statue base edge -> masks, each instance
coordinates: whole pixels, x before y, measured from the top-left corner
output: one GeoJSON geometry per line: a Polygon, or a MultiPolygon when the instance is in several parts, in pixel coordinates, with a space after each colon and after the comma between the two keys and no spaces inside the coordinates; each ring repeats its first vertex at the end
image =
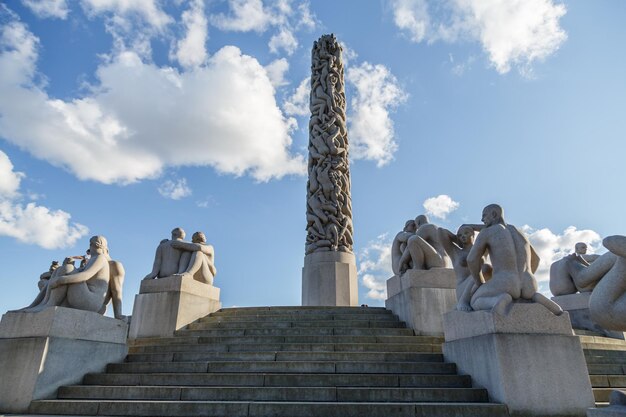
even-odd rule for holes
{"type": "Polygon", "coordinates": [[[302,306],[358,306],[358,286],[356,264],[354,253],[326,251],[327,252],[315,252],[305,256],[302,272],[302,306]]]}

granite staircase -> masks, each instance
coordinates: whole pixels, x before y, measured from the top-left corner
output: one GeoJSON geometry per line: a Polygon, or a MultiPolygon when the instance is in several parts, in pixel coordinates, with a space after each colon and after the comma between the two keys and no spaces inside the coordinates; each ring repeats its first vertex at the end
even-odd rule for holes
{"type": "Polygon", "coordinates": [[[57,399],[32,402],[30,410],[33,414],[131,416],[236,416],[343,417],[446,416],[496,417],[509,415],[504,405],[489,403],[486,390],[472,387],[470,376],[457,375],[455,364],[443,362],[440,337],[418,336],[387,309],[366,307],[266,307],[223,309],[191,324],[171,337],[142,339],[135,341],[125,362],[109,365],[104,373],[86,375],[82,385],[60,387],[57,399]]]}
{"type": "Polygon", "coordinates": [[[588,369],[591,383],[597,407],[608,406],[610,391],[617,390],[621,390],[626,391],[626,341],[618,339],[609,338],[590,332],[576,330],[580,338],[588,369]]]}

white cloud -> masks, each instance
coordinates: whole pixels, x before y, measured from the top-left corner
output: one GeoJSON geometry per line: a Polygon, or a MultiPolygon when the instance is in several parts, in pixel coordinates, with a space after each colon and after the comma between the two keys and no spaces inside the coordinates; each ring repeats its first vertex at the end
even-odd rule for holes
{"type": "Polygon", "coordinates": [[[156,28],[161,29],[168,24],[172,22],[172,18],[164,12],[161,8],[158,0],[81,0],[81,4],[88,15],[93,16],[103,14],[112,14],[116,19],[139,18],[156,28]]]}
{"type": "Polygon", "coordinates": [[[178,61],[183,67],[190,68],[199,66],[205,63],[207,59],[207,53],[205,45],[208,34],[208,26],[207,19],[204,13],[204,4],[203,0],[192,0],[190,4],[190,8],[182,13],[182,22],[186,30],[185,37],[179,40],[176,45],[175,56],[178,61]]]}
{"type": "Polygon", "coordinates": [[[282,48],[288,55],[292,55],[296,50],[298,46],[298,42],[291,30],[286,28],[282,28],[278,33],[272,36],[268,44],[269,48],[272,53],[279,53],[282,48]]]}
{"type": "Polygon", "coordinates": [[[34,14],[40,18],[53,18],[66,19],[69,12],[69,8],[66,0],[22,0],[22,3],[31,10],[34,14]]]}
{"type": "Polygon", "coordinates": [[[376,240],[369,242],[365,248],[358,253],[359,263],[358,274],[360,277],[362,285],[368,289],[367,297],[373,300],[385,300],[387,297],[386,284],[386,280],[393,276],[391,265],[391,244],[386,235],[380,235],[376,240]]]}
{"type": "Polygon", "coordinates": [[[271,53],[279,53],[282,49],[288,55],[292,55],[299,45],[295,32],[303,29],[312,30],[317,26],[315,15],[311,12],[309,2],[301,2],[295,10],[291,5],[291,0],[264,1],[260,0],[228,0],[229,8],[229,14],[220,13],[211,15],[210,20],[215,27],[224,31],[248,32],[253,31],[262,33],[274,27],[278,31],[272,35],[268,44],[271,53]]]}
{"type": "Polygon", "coordinates": [[[237,31],[241,32],[254,31],[261,32],[265,31],[270,24],[273,18],[270,12],[263,5],[262,0],[229,0],[229,4],[231,15],[226,15],[221,13],[211,16],[211,23],[221,30],[230,31],[237,31]]]}
{"type": "Polygon", "coordinates": [[[46,249],[53,249],[73,246],[76,241],[88,233],[88,228],[82,224],[70,223],[71,215],[61,210],[50,210],[49,208],[31,203],[24,205],[18,201],[20,181],[23,176],[22,173],[13,171],[13,166],[9,158],[4,152],[0,151],[0,236],[10,236],[21,242],[38,245],[46,249]]]}
{"type": "Polygon", "coordinates": [[[600,235],[592,230],[577,230],[575,226],[570,226],[564,230],[562,234],[556,234],[546,228],[536,230],[530,226],[524,225],[521,229],[527,236],[541,259],[539,267],[535,275],[539,282],[545,281],[549,281],[549,270],[552,263],[559,260],[565,256],[574,252],[574,247],[577,242],[586,242],[590,253],[596,252],[602,248],[600,235]]]}
{"type": "Polygon", "coordinates": [[[499,73],[508,73],[513,65],[524,75],[530,74],[534,61],[541,61],[556,52],[568,36],[559,24],[559,19],[566,14],[566,7],[551,0],[452,0],[442,5],[431,0],[396,0],[392,3],[395,25],[410,36],[414,42],[443,40],[449,42],[472,40],[480,42],[491,63],[499,73]]]}
{"type": "Polygon", "coordinates": [[[287,98],[283,104],[283,108],[286,114],[293,115],[305,116],[310,114],[309,104],[310,94],[310,76],[302,80],[302,81],[294,91],[292,95],[287,98]]]}
{"type": "Polygon", "coordinates": [[[12,197],[16,195],[20,187],[21,179],[24,177],[24,173],[13,171],[13,165],[8,156],[4,152],[0,151],[0,198],[12,197]]]}
{"type": "Polygon", "coordinates": [[[285,78],[285,74],[289,68],[289,63],[285,58],[281,58],[274,61],[265,67],[265,69],[272,85],[276,88],[289,84],[288,83],[285,78]]]}
{"type": "Polygon", "coordinates": [[[385,65],[375,65],[365,62],[358,66],[350,67],[347,72],[347,80],[354,85],[356,91],[351,101],[352,112],[350,116],[351,154],[354,159],[376,160],[378,167],[383,166],[391,161],[398,146],[394,140],[394,133],[393,122],[390,117],[390,112],[406,100],[408,96],[402,89],[397,80],[385,65]]]}
{"type": "Polygon", "coordinates": [[[424,0],[396,0],[392,3],[394,18],[394,22],[398,28],[408,33],[410,39],[414,42],[420,42],[425,39],[430,22],[430,17],[428,11],[427,2],[424,0]]]}
{"type": "Polygon", "coordinates": [[[456,210],[460,205],[459,203],[453,200],[450,196],[446,195],[438,195],[440,196],[428,198],[424,201],[423,206],[426,210],[426,214],[434,216],[441,219],[445,219],[447,215],[456,210]]]}
{"type": "Polygon", "coordinates": [[[218,172],[239,175],[248,174],[257,180],[264,181],[290,174],[304,174],[306,170],[303,156],[290,154],[292,120],[285,118],[276,103],[275,92],[266,71],[255,58],[245,55],[236,47],[226,46],[209,58],[206,65],[187,72],[143,62],[136,52],[127,51],[119,53],[99,66],[96,75],[98,82],[84,98],[68,100],[53,99],[40,87],[35,85],[38,39],[19,22],[11,22],[0,29],[0,136],[40,158],[69,170],[81,179],[89,179],[107,183],[127,183],[158,176],[164,168],[186,165],[214,167],[218,172]]]}
{"type": "Polygon", "coordinates": [[[163,197],[171,199],[176,200],[192,195],[192,190],[187,184],[186,178],[182,178],[174,181],[170,180],[167,180],[158,187],[158,191],[163,197]]]}

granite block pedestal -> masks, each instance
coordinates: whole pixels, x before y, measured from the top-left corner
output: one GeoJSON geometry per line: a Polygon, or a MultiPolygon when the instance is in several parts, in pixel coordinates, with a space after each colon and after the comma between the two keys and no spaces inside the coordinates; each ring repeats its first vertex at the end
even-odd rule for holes
{"type": "Polygon", "coordinates": [[[428,270],[409,270],[399,277],[395,276],[387,280],[387,299],[385,303],[386,308],[392,310],[403,321],[419,335],[443,335],[443,314],[454,309],[456,305],[456,278],[453,270],[445,268],[435,268],[428,270]]]}
{"type": "Polygon", "coordinates": [[[596,323],[591,318],[589,308],[589,303],[591,292],[584,292],[582,293],[578,293],[552,297],[552,300],[561,306],[561,308],[569,313],[571,324],[574,329],[587,330],[602,334],[607,337],[625,340],[624,332],[609,330],[605,329],[596,323]]]}
{"type": "Polygon", "coordinates": [[[103,316],[97,313],[61,307],[51,307],[38,313],[10,312],[3,315],[0,324],[0,412],[15,413],[26,413],[32,400],[52,398],[60,386],[79,383],[86,373],[103,372],[108,363],[119,362],[124,359],[128,351],[126,341],[129,326],[123,321],[103,316]]]}
{"type": "Polygon", "coordinates": [[[353,253],[334,251],[323,251],[321,252],[314,252],[305,256],[304,265],[302,272],[302,306],[358,306],[358,297],[357,274],[355,257],[353,253]]]}
{"type": "Polygon", "coordinates": [[[512,416],[585,416],[586,410],[595,404],[583,352],[578,338],[574,336],[567,313],[555,316],[544,307],[534,303],[514,303],[505,317],[489,311],[464,312],[453,311],[444,315],[445,342],[443,348],[444,360],[456,363],[460,373],[471,375],[474,385],[486,388],[492,401],[506,404],[512,416]]]}
{"type": "Polygon", "coordinates": [[[191,276],[173,276],[150,280],[142,280],[140,288],[140,293],[136,295],[133,310],[129,335],[130,339],[150,337],[165,337],[172,336],[175,331],[198,319],[218,310],[221,308],[219,288],[193,280],[191,276]]]}

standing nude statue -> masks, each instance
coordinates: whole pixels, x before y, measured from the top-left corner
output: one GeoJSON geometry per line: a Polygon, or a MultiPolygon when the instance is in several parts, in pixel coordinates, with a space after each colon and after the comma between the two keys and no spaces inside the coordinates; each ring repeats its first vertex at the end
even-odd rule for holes
{"type": "Polygon", "coordinates": [[[445,267],[449,265],[450,261],[439,239],[438,227],[428,222],[428,218],[424,215],[420,215],[415,218],[415,223],[417,227],[416,233],[408,239],[405,250],[400,260],[398,269],[401,274],[405,272],[409,269],[426,270],[438,267],[445,267]]]}
{"type": "Polygon", "coordinates": [[[539,303],[543,305],[556,315],[562,314],[562,309],[555,303],[539,293],[534,273],[539,265],[539,258],[527,238],[512,225],[507,224],[504,219],[502,207],[496,204],[490,204],[483,209],[482,216],[483,225],[467,225],[479,232],[474,244],[467,257],[468,266],[478,288],[473,294],[470,304],[473,310],[490,310],[503,315],[511,303],[515,300],[523,299],[539,303]],[[489,253],[492,264],[492,278],[486,282],[482,270],[482,257],[489,253]]]}
{"type": "Polygon", "coordinates": [[[395,275],[398,276],[400,275],[399,264],[402,255],[406,248],[408,239],[415,234],[417,227],[415,221],[412,219],[406,222],[403,230],[396,235],[392,244],[391,254],[392,260],[392,269],[395,275]]]}

